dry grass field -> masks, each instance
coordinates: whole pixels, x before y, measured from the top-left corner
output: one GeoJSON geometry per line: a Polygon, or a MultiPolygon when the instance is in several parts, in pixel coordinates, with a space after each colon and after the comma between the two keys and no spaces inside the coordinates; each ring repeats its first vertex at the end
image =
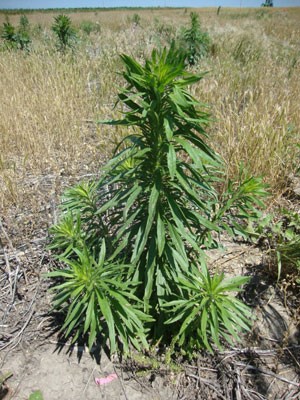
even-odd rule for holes
{"type": "MultiPolygon", "coordinates": [[[[12,205],[21,205],[24,195],[23,183],[28,175],[61,174],[74,175],[98,171],[102,162],[109,156],[116,140],[123,132],[93,124],[95,120],[109,118],[118,112],[113,110],[117,87],[123,84],[117,73],[120,69],[119,54],[124,53],[142,58],[155,46],[163,45],[189,21],[189,11],[183,9],[163,10],[71,12],[70,17],[78,29],[79,42],[74,53],[63,57],[55,51],[53,34],[50,28],[55,12],[36,12],[27,15],[33,34],[32,50],[29,55],[16,51],[2,51],[0,62],[0,130],[0,173],[1,185],[0,200],[1,214],[12,205]],[[96,24],[98,32],[92,32],[88,37],[79,29],[83,20],[96,24]],[[141,18],[139,26],[133,26],[132,17],[137,12],[141,18]]],[[[299,140],[300,67],[300,9],[254,9],[250,10],[222,9],[218,17],[215,9],[198,9],[203,29],[208,32],[212,40],[212,54],[193,68],[195,72],[209,72],[193,91],[197,98],[208,105],[212,116],[212,121],[209,131],[211,143],[224,158],[230,176],[236,176],[241,161],[251,174],[263,175],[275,194],[285,189],[288,177],[297,167],[298,161],[296,144],[299,140]]],[[[11,15],[10,21],[17,26],[20,15],[11,15]]],[[[5,15],[0,13],[0,25],[5,19],[5,15]]]]}

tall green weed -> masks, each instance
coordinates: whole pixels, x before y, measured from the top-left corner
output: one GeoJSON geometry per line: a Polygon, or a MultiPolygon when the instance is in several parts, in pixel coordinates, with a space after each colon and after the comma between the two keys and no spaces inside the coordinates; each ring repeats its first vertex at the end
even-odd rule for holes
{"type": "Polygon", "coordinates": [[[190,27],[186,28],[183,28],[179,36],[179,43],[182,48],[186,51],[186,55],[189,65],[195,65],[200,59],[204,57],[208,54],[211,42],[208,33],[203,31],[201,27],[199,17],[197,13],[191,11],[190,18],[190,27]]]}
{"type": "Polygon", "coordinates": [[[29,52],[30,46],[31,41],[28,28],[28,24],[24,22],[21,17],[19,28],[16,28],[8,21],[3,24],[2,32],[1,37],[4,41],[5,45],[7,49],[18,49],[29,52]]]}
{"type": "Polygon", "coordinates": [[[261,179],[248,177],[237,182],[229,182],[221,193],[217,189],[224,185],[223,162],[207,143],[205,129],[209,122],[209,116],[204,106],[189,94],[188,87],[200,81],[204,75],[188,73],[185,68],[186,55],[172,44],[169,50],[153,51],[151,57],[143,65],[127,55],[121,56],[125,69],[123,76],[127,85],[117,94],[123,106],[123,119],[100,122],[114,126],[131,127],[130,134],[119,143],[113,157],[104,168],[99,182],[83,183],[67,191],[62,205],[63,217],[60,223],[52,228],[53,238],[51,248],[61,253],[57,257],[68,266],[63,270],[57,270],[49,275],[54,278],[62,278],[63,282],[54,288],[56,292],[55,307],[65,308],[67,313],[62,330],[67,336],[73,333],[75,339],[89,332],[89,346],[101,333],[109,338],[111,352],[115,351],[120,340],[124,349],[129,349],[129,344],[146,346],[145,337],[151,343],[159,342],[175,349],[177,341],[190,357],[194,350],[203,347],[211,351],[222,346],[221,339],[230,340],[230,335],[238,339],[238,332],[249,327],[249,312],[247,307],[230,295],[230,291],[238,291],[246,279],[238,278],[227,281],[223,275],[211,276],[206,266],[205,250],[219,245],[218,236],[224,230],[233,235],[246,234],[243,221],[256,220],[259,214],[255,206],[264,206],[261,200],[266,194],[261,179]],[[133,337],[140,337],[140,342],[134,341],[133,337]]]}
{"type": "Polygon", "coordinates": [[[52,26],[52,30],[56,36],[57,40],[57,47],[59,51],[64,52],[68,49],[73,49],[75,44],[77,40],[77,36],[74,28],[72,25],[71,19],[67,16],[62,14],[55,17],[52,26]]]}

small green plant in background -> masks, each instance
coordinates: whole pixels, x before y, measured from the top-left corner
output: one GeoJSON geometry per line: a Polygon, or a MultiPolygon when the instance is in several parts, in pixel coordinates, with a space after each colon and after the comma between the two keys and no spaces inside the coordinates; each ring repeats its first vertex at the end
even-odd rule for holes
{"type": "Polygon", "coordinates": [[[270,263],[271,271],[276,275],[278,281],[288,275],[295,278],[298,283],[300,283],[300,217],[299,213],[282,209],[277,217],[270,215],[260,221],[253,231],[253,236],[259,239],[259,241],[267,247],[267,251],[270,257],[270,263]],[[277,270],[274,271],[274,265],[277,270]]]}
{"type": "MultiPolygon", "coordinates": [[[[19,29],[17,29],[8,21],[3,23],[3,28],[1,38],[3,39],[8,49],[18,49],[26,51],[29,51],[29,46],[31,42],[31,41],[28,30],[27,31],[28,27],[27,25],[25,30],[23,25],[20,25],[19,29]]],[[[20,22],[21,24],[21,19],[20,22]]]]}
{"type": "Polygon", "coordinates": [[[139,26],[141,22],[141,18],[139,14],[136,13],[131,16],[133,17],[129,17],[129,21],[135,26],[139,26]]]}
{"type": "Polygon", "coordinates": [[[88,36],[93,32],[100,32],[101,30],[100,24],[99,23],[95,23],[91,21],[82,21],[80,24],[80,29],[88,36]]]}
{"type": "Polygon", "coordinates": [[[23,32],[27,32],[28,33],[30,29],[30,24],[28,19],[26,15],[22,15],[20,16],[19,27],[19,31],[23,32]]]}
{"type": "Polygon", "coordinates": [[[300,283],[299,277],[300,273],[300,218],[299,214],[285,209],[282,209],[275,215],[270,214],[262,218],[253,226],[251,225],[248,230],[251,237],[259,244],[264,246],[269,256],[269,265],[271,274],[276,275],[278,283],[281,279],[285,279],[287,276],[296,277],[296,280],[300,283]]]}
{"type": "Polygon", "coordinates": [[[3,29],[1,37],[6,43],[8,45],[6,46],[11,48],[16,47],[16,36],[15,27],[9,22],[4,22],[3,25],[3,29]]]}
{"type": "Polygon", "coordinates": [[[249,177],[229,184],[220,195],[218,188],[224,180],[224,166],[218,155],[207,145],[205,129],[210,119],[203,106],[186,89],[202,79],[202,75],[191,74],[185,70],[186,54],[172,46],[161,51],[153,50],[151,57],[143,65],[127,55],[121,55],[126,70],[122,73],[127,85],[119,93],[119,100],[124,106],[123,119],[101,122],[112,125],[132,127],[132,132],[120,142],[114,155],[104,168],[101,180],[97,183],[83,183],[67,191],[62,204],[62,221],[52,228],[53,238],[51,247],[61,254],[56,255],[67,268],[50,273],[50,277],[63,280],[53,289],[56,293],[54,303],[55,308],[67,310],[62,332],[67,336],[73,335],[73,341],[89,332],[90,347],[99,333],[110,339],[110,352],[115,352],[120,341],[125,350],[131,345],[146,347],[146,338],[151,343],[159,343],[175,348],[177,341],[190,357],[197,348],[213,349],[221,345],[221,338],[238,337],[238,332],[248,328],[249,309],[229,294],[233,291],[237,292],[246,279],[241,277],[227,282],[223,275],[211,275],[206,267],[205,250],[219,245],[218,236],[223,229],[234,235],[243,231],[243,222],[258,218],[257,205],[262,206],[261,198],[267,194],[260,179],[249,177]],[[187,332],[194,334],[192,341],[187,332]],[[137,336],[141,342],[134,341],[137,336]]]}
{"type": "Polygon", "coordinates": [[[94,24],[90,21],[82,21],[80,24],[80,28],[85,34],[89,36],[93,31],[94,29],[94,24]]]}
{"type": "Polygon", "coordinates": [[[153,28],[155,32],[155,37],[159,45],[159,46],[163,47],[163,44],[166,43],[171,44],[174,39],[175,39],[176,33],[176,28],[174,25],[168,24],[164,21],[161,21],[159,18],[155,17],[153,23],[153,28]]]}
{"type": "Polygon", "coordinates": [[[54,22],[52,26],[52,30],[56,36],[57,40],[57,47],[59,51],[64,52],[69,48],[69,49],[73,49],[75,44],[77,40],[77,38],[75,30],[72,25],[71,19],[67,16],[62,14],[60,15],[59,15],[54,18],[54,22]]]}
{"type": "Polygon", "coordinates": [[[263,7],[273,7],[273,1],[271,0],[266,0],[265,2],[260,5],[263,7]]]}
{"type": "Polygon", "coordinates": [[[29,46],[31,42],[30,33],[30,24],[28,18],[24,15],[23,14],[20,18],[18,32],[18,40],[20,49],[23,50],[29,51],[29,46]]]}
{"type": "Polygon", "coordinates": [[[211,41],[207,32],[202,31],[198,14],[194,12],[191,12],[190,17],[190,27],[183,29],[179,37],[179,42],[182,47],[187,53],[187,60],[190,65],[195,65],[199,60],[207,55],[209,51],[211,41]]]}

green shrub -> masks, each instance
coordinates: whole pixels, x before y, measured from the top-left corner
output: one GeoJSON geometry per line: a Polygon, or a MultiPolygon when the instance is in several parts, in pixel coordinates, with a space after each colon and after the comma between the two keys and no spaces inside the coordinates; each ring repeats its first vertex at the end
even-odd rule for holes
{"type": "Polygon", "coordinates": [[[40,35],[42,34],[43,30],[43,28],[41,24],[39,23],[37,24],[36,24],[32,27],[32,31],[33,35],[41,36],[40,35]]]}
{"type": "Polygon", "coordinates": [[[5,43],[7,48],[10,49],[18,49],[22,50],[29,51],[29,46],[31,42],[28,32],[21,29],[17,31],[13,25],[9,22],[4,22],[3,27],[3,31],[1,36],[5,43]]]}
{"type": "Polygon", "coordinates": [[[277,276],[278,282],[281,278],[285,278],[289,275],[296,278],[297,282],[300,283],[300,216],[297,212],[293,212],[283,209],[281,209],[279,218],[271,215],[261,220],[252,233],[254,237],[258,238],[259,242],[267,244],[267,252],[270,257],[270,261],[271,271],[277,276]],[[274,272],[274,265],[276,269],[274,272]]]}
{"type": "Polygon", "coordinates": [[[52,30],[55,34],[57,38],[57,47],[59,51],[64,52],[69,48],[74,48],[74,44],[76,43],[77,37],[75,31],[76,30],[72,27],[72,23],[71,20],[68,16],[64,15],[60,14],[62,15],[59,15],[54,18],[54,22],[52,26],[52,30]]]}
{"type": "Polygon", "coordinates": [[[29,21],[26,15],[21,15],[19,23],[19,31],[23,32],[27,32],[28,34],[30,27],[29,21]]]}
{"type": "Polygon", "coordinates": [[[139,14],[136,13],[134,14],[130,17],[128,17],[128,21],[134,25],[135,26],[139,26],[141,21],[141,18],[139,14]]]}
{"type": "Polygon", "coordinates": [[[198,14],[194,12],[191,12],[190,17],[190,22],[191,24],[189,28],[184,28],[181,33],[179,38],[179,42],[187,54],[187,60],[190,65],[194,65],[200,59],[204,57],[208,54],[210,46],[210,39],[208,33],[202,31],[200,23],[198,14]]]}
{"type": "Polygon", "coordinates": [[[13,47],[17,46],[16,45],[16,36],[15,27],[9,22],[4,22],[3,25],[1,38],[6,42],[8,46],[13,47]]]}
{"type": "MultiPolygon", "coordinates": [[[[261,180],[250,177],[235,183],[230,182],[220,195],[217,189],[222,181],[223,164],[219,157],[205,142],[206,137],[205,128],[209,121],[209,116],[198,101],[190,95],[186,88],[202,79],[202,75],[194,75],[185,71],[185,53],[176,50],[173,43],[169,50],[165,49],[161,52],[154,50],[143,66],[127,55],[120,56],[126,68],[123,75],[127,85],[119,94],[119,101],[124,104],[123,119],[101,122],[112,125],[132,126],[132,132],[119,144],[113,157],[104,168],[101,180],[97,183],[83,183],[67,191],[62,205],[64,216],[61,222],[51,229],[54,236],[51,248],[63,253],[57,257],[67,264],[68,268],[62,273],[58,271],[50,276],[63,278],[63,286],[56,286],[58,307],[67,302],[68,313],[63,328],[68,336],[75,328],[76,336],[87,333],[86,313],[89,307],[89,298],[83,286],[74,287],[77,302],[71,301],[72,295],[64,292],[65,286],[71,291],[67,278],[80,282],[73,277],[75,267],[79,274],[84,265],[89,265],[89,287],[97,288],[101,281],[96,281],[97,271],[106,265],[110,272],[105,294],[107,306],[111,311],[113,318],[102,312],[102,298],[98,298],[98,302],[94,309],[96,335],[103,324],[109,333],[111,352],[116,350],[114,335],[120,336],[124,347],[128,347],[134,334],[145,334],[148,328],[148,337],[151,342],[159,341],[168,345],[178,340],[190,355],[193,348],[206,347],[211,350],[211,340],[219,346],[218,336],[225,336],[248,326],[245,322],[248,310],[225,292],[237,291],[245,279],[241,278],[227,284],[222,275],[210,278],[205,265],[205,249],[218,246],[218,234],[224,229],[233,235],[244,233],[243,220],[256,219],[258,215],[255,204],[262,205],[260,198],[266,195],[261,180]],[[196,333],[193,344],[183,333],[183,328],[198,305],[198,298],[193,299],[194,294],[199,288],[204,299],[213,295],[220,305],[216,313],[209,302],[205,308],[210,317],[205,329],[194,328],[196,333]],[[123,291],[125,299],[132,290],[131,306],[130,311],[140,320],[129,321],[130,333],[124,333],[123,318],[114,316],[114,312],[120,312],[124,318],[128,310],[118,305],[115,311],[116,300],[109,290],[117,291],[115,284],[123,291]],[[183,310],[178,309],[176,321],[171,319],[168,309],[179,298],[189,306],[183,310]],[[105,263],[98,261],[97,254],[103,254],[104,241],[106,249],[105,263]],[[188,280],[197,281],[198,289],[189,287],[188,280]],[[226,312],[232,312],[232,317],[228,321],[226,312]],[[199,274],[199,267],[207,273],[199,274]],[[143,314],[139,309],[143,302],[143,314]],[[222,313],[222,301],[225,309],[222,313]]],[[[201,307],[195,319],[201,324],[201,307]]],[[[96,338],[94,333],[89,344],[96,338]]]]}
{"type": "Polygon", "coordinates": [[[273,1],[271,0],[266,0],[265,2],[260,5],[263,7],[273,7],[273,1]]]}
{"type": "Polygon", "coordinates": [[[100,24],[98,23],[94,23],[91,21],[82,21],[80,24],[80,29],[87,35],[89,35],[93,32],[100,32],[100,24]]]}
{"type": "Polygon", "coordinates": [[[86,35],[90,35],[93,30],[93,23],[90,21],[82,21],[80,24],[80,28],[86,35]]]}

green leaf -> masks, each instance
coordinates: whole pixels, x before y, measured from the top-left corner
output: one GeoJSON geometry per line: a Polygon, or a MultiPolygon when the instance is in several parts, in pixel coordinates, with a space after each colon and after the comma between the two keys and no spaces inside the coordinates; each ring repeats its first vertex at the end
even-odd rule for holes
{"type": "Polygon", "coordinates": [[[173,136],[173,132],[170,126],[170,124],[168,120],[169,119],[164,118],[164,127],[166,134],[167,139],[170,141],[172,140],[173,136]]]}
{"type": "Polygon", "coordinates": [[[69,316],[68,314],[63,325],[61,329],[63,331],[65,331],[65,337],[69,336],[76,325],[82,318],[86,308],[86,303],[85,305],[83,301],[79,303],[78,303],[73,310],[69,316]]]}
{"type": "Polygon", "coordinates": [[[105,240],[102,241],[102,242],[100,254],[99,256],[98,267],[103,267],[104,261],[105,261],[106,251],[106,247],[105,240]]]}
{"type": "Polygon", "coordinates": [[[92,318],[91,319],[89,335],[88,340],[88,346],[89,350],[91,350],[94,343],[95,342],[98,331],[97,332],[98,324],[96,318],[100,318],[100,316],[93,314],[92,318]]]}
{"type": "Polygon", "coordinates": [[[144,249],[146,243],[148,239],[149,233],[153,225],[154,219],[157,212],[157,203],[159,198],[160,188],[160,183],[156,182],[152,187],[148,205],[148,215],[146,223],[141,226],[137,237],[134,251],[132,260],[134,263],[136,259],[139,258],[144,249]]]}
{"type": "Polygon", "coordinates": [[[123,216],[124,220],[126,220],[128,213],[128,212],[134,203],[138,198],[138,197],[142,191],[142,188],[137,182],[133,187],[130,195],[127,200],[126,204],[125,204],[123,212],[123,216]]]}
{"type": "Polygon", "coordinates": [[[34,392],[30,394],[29,399],[30,400],[42,400],[44,399],[41,391],[39,390],[38,390],[34,391],[34,392]]]}
{"type": "Polygon", "coordinates": [[[146,268],[145,285],[144,304],[144,308],[145,312],[149,312],[149,302],[153,289],[154,279],[154,275],[156,264],[156,253],[157,255],[156,247],[155,238],[152,238],[149,249],[147,253],[147,261],[146,268]]]}
{"type": "Polygon", "coordinates": [[[117,348],[116,343],[116,336],[114,322],[113,314],[112,313],[109,302],[106,298],[97,287],[96,289],[96,294],[97,296],[100,309],[105,319],[108,329],[110,344],[110,350],[112,354],[116,352],[117,348]]]}
{"type": "Polygon", "coordinates": [[[212,349],[208,341],[207,332],[208,318],[208,314],[206,309],[205,307],[202,311],[201,316],[201,339],[202,339],[205,346],[209,351],[212,351],[212,349]]]}
{"type": "Polygon", "coordinates": [[[89,301],[88,306],[86,312],[86,317],[84,325],[84,334],[87,332],[91,324],[92,319],[94,318],[95,302],[95,294],[96,293],[92,292],[89,301]]]}
{"type": "Polygon", "coordinates": [[[169,143],[169,148],[167,157],[168,167],[171,179],[173,180],[175,175],[176,169],[176,153],[174,148],[171,143],[170,145],[169,143]]]}
{"type": "Polygon", "coordinates": [[[166,239],[165,235],[166,235],[164,223],[159,213],[158,212],[157,221],[157,240],[158,256],[161,257],[163,253],[165,245],[166,239]]]}
{"type": "Polygon", "coordinates": [[[183,322],[180,329],[179,334],[179,336],[182,335],[182,334],[194,320],[195,317],[199,311],[199,307],[194,307],[194,309],[192,311],[186,318],[183,322]]]}
{"type": "Polygon", "coordinates": [[[56,271],[49,272],[44,276],[49,277],[53,278],[56,277],[61,277],[68,278],[72,277],[72,271],[68,270],[54,270],[56,271]]]}

